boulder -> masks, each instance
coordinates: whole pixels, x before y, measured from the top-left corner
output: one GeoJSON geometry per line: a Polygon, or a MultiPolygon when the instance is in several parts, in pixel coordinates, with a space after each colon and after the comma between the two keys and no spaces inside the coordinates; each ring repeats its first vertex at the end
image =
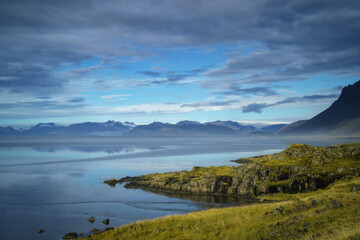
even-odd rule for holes
{"type": "Polygon", "coordinates": [[[92,217],[88,218],[88,221],[92,223],[96,222],[95,221],[95,219],[92,215],[92,217]]]}

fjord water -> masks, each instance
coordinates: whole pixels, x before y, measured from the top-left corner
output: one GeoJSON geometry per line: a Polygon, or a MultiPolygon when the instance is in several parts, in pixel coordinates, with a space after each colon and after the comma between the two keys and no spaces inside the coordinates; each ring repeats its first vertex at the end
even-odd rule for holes
{"type": "Polygon", "coordinates": [[[172,214],[179,214],[204,209],[210,204],[228,204],[233,198],[209,197],[199,197],[188,195],[157,194],[138,189],[126,189],[119,185],[111,187],[102,182],[106,179],[160,172],[183,170],[190,170],[195,166],[206,166],[237,165],[229,160],[240,158],[278,152],[286,148],[292,143],[304,143],[319,146],[327,146],[332,144],[350,142],[359,142],[359,139],[311,139],[261,138],[204,138],[184,138],[158,137],[154,138],[92,137],[80,138],[38,138],[0,139],[0,239],[60,239],[64,234],[74,231],[80,233],[89,234],[91,228],[103,229],[107,227],[113,227],[143,219],[149,219],[172,214]],[[91,223],[86,220],[93,215],[96,223],[91,223]],[[106,226],[101,222],[105,219],[110,219],[110,224],[106,226]],[[38,229],[45,229],[45,233],[37,234],[38,229]]]}

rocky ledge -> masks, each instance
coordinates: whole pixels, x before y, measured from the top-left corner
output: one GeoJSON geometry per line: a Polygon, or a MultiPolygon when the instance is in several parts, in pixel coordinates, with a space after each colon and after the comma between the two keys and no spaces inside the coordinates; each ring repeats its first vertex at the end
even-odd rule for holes
{"type": "Polygon", "coordinates": [[[234,167],[223,166],[217,167],[195,167],[190,171],[184,171],[152,174],[135,177],[126,177],[119,180],[111,179],[104,182],[111,185],[126,182],[125,188],[132,188],[147,187],[169,191],[201,193],[236,194],[245,195],[255,195],[280,192],[287,193],[294,193],[310,191],[325,187],[334,182],[341,179],[348,179],[356,176],[360,176],[360,143],[355,144],[347,144],[335,145],[328,147],[318,147],[300,144],[293,144],[285,150],[279,153],[254,157],[246,159],[238,159],[237,162],[246,164],[234,167]]]}

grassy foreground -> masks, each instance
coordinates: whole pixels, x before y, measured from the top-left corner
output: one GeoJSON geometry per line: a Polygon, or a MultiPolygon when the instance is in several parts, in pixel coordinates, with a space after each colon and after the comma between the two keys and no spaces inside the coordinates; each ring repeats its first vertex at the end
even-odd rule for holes
{"type": "Polygon", "coordinates": [[[206,210],[182,215],[168,216],[152,220],[140,221],[120,227],[114,230],[98,234],[85,238],[102,240],[133,239],[208,239],[287,239],[360,239],[360,176],[349,180],[342,180],[332,184],[326,188],[311,192],[294,194],[276,193],[257,197],[266,200],[275,200],[279,202],[257,204],[240,207],[223,208],[206,210]]]}

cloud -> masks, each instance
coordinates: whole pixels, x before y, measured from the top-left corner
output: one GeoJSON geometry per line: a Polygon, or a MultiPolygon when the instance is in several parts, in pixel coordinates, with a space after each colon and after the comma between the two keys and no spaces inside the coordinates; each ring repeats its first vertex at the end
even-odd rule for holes
{"type": "Polygon", "coordinates": [[[161,72],[149,71],[137,71],[137,73],[143,74],[143,75],[151,77],[161,77],[163,74],[161,72]]]}
{"type": "Polygon", "coordinates": [[[81,97],[75,97],[71,99],[67,102],[74,103],[81,103],[86,101],[85,98],[81,97]]]}
{"type": "Polygon", "coordinates": [[[114,95],[109,95],[101,96],[101,99],[108,99],[121,98],[130,96],[132,95],[126,94],[116,94],[114,95]]]}
{"type": "Polygon", "coordinates": [[[256,103],[252,103],[252,104],[247,105],[243,107],[242,112],[245,113],[253,112],[257,113],[261,113],[263,109],[269,106],[270,105],[268,105],[264,103],[259,103],[261,104],[256,103]]]}
{"type": "Polygon", "coordinates": [[[276,92],[268,87],[261,87],[245,88],[241,88],[234,86],[236,87],[231,88],[229,91],[219,92],[225,95],[240,95],[245,94],[254,95],[258,95],[267,96],[276,95],[276,92]]]}
{"type": "Polygon", "coordinates": [[[192,103],[182,104],[181,107],[196,107],[194,108],[203,107],[207,107],[228,106],[234,103],[238,102],[239,101],[232,100],[230,101],[207,101],[192,103]]]}
{"type": "Polygon", "coordinates": [[[277,106],[285,104],[289,104],[305,102],[312,102],[325,99],[335,99],[340,95],[336,94],[332,94],[324,95],[314,94],[316,95],[307,95],[299,97],[289,97],[283,100],[275,102],[270,104],[266,103],[252,103],[245,106],[243,106],[242,111],[243,113],[247,113],[251,112],[260,113],[266,108],[277,106]]]}
{"type": "Polygon", "coordinates": [[[77,115],[84,113],[84,109],[86,109],[88,105],[86,104],[71,102],[73,103],[67,103],[56,101],[30,101],[28,102],[4,103],[0,103],[0,112],[4,120],[5,119],[37,118],[46,117],[44,118],[51,117],[59,117],[77,115]]]}
{"type": "MultiPolygon", "coordinates": [[[[173,1],[160,0],[156,5],[152,1],[140,0],[136,2],[111,0],[107,1],[66,0],[58,1],[13,0],[0,2],[0,84],[1,92],[6,94],[54,97],[60,95],[65,95],[69,92],[74,96],[79,91],[78,82],[90,83],[94,89],[116,89],[147,85],[176,84],[195,82],[202,88],[212,89],[229,97],[239,95],[276,96],[274,84],[281,82],[300,81],[308,79],[310,75],[323,74],[341,76],[359,75],[360,71],[360,11],[360,1],[342,0],[331,0],[324,2],[309,0],[270,0],[246,1],[239,5],[237,0],[220,1],[216,0],[173,1]],[[222,65],[208,66],[191,70],[157,71],[137,71],[149,79],[126,79],[106,74],[94,76],[94,73],[105,68],[121,67],[119,62],[134,62],[150,56],[159,55],[159,49],[170,51],[175,48],[197,48],[210,49],[219,47],[228,59],[222,65]],[[98,57],[100,63],[88,67],[81,64],[93,60],[98,57]],[[193,79],[201,75],[204,79],[199,81],[193,79]]],[[[76,102],[58,103],[47,101],[28,103],[20,102],[18,106],[10,105],[17,110],[38,107],[37,114],[41,110],[51,115],[50,108],[60,116],[67,109],[82,105],[80,99],[76,102]]],[[[219,109],[221,104],[227,107],[239,107],[237,103],[229,103],[225,100],[221,103],[192,103],[204,109],[219,109]]],[[[260,102],[246,103],[243,110],[257,112],[274,104],[260,102]]],[[[287,98],[277,102],[277,105],[312,100],[321,100],[321,96],[287,98]]],[[[179,104],[175,106],[182,111],[191,107],[179,104]]],[[[3,112],[12,111],[3,101],[3,112]]]]}
{"type": "Polygon", "coordinates": [[[150,80],[151,81],[143,82],[139,85],[155,85],[164,84],[168,85],[173,84],[171,85],[187,83],[186,81],[190,78],[196,77],[201,73],[208,71],[210,66],[204,66],[206,67],[185,71],[179,71],[181,70],[173,71],[166,71],[161,72],[157,71],[137,71],[137,73],[153,78],[155,78],[155,80],[150,79],[150,80]]]}

